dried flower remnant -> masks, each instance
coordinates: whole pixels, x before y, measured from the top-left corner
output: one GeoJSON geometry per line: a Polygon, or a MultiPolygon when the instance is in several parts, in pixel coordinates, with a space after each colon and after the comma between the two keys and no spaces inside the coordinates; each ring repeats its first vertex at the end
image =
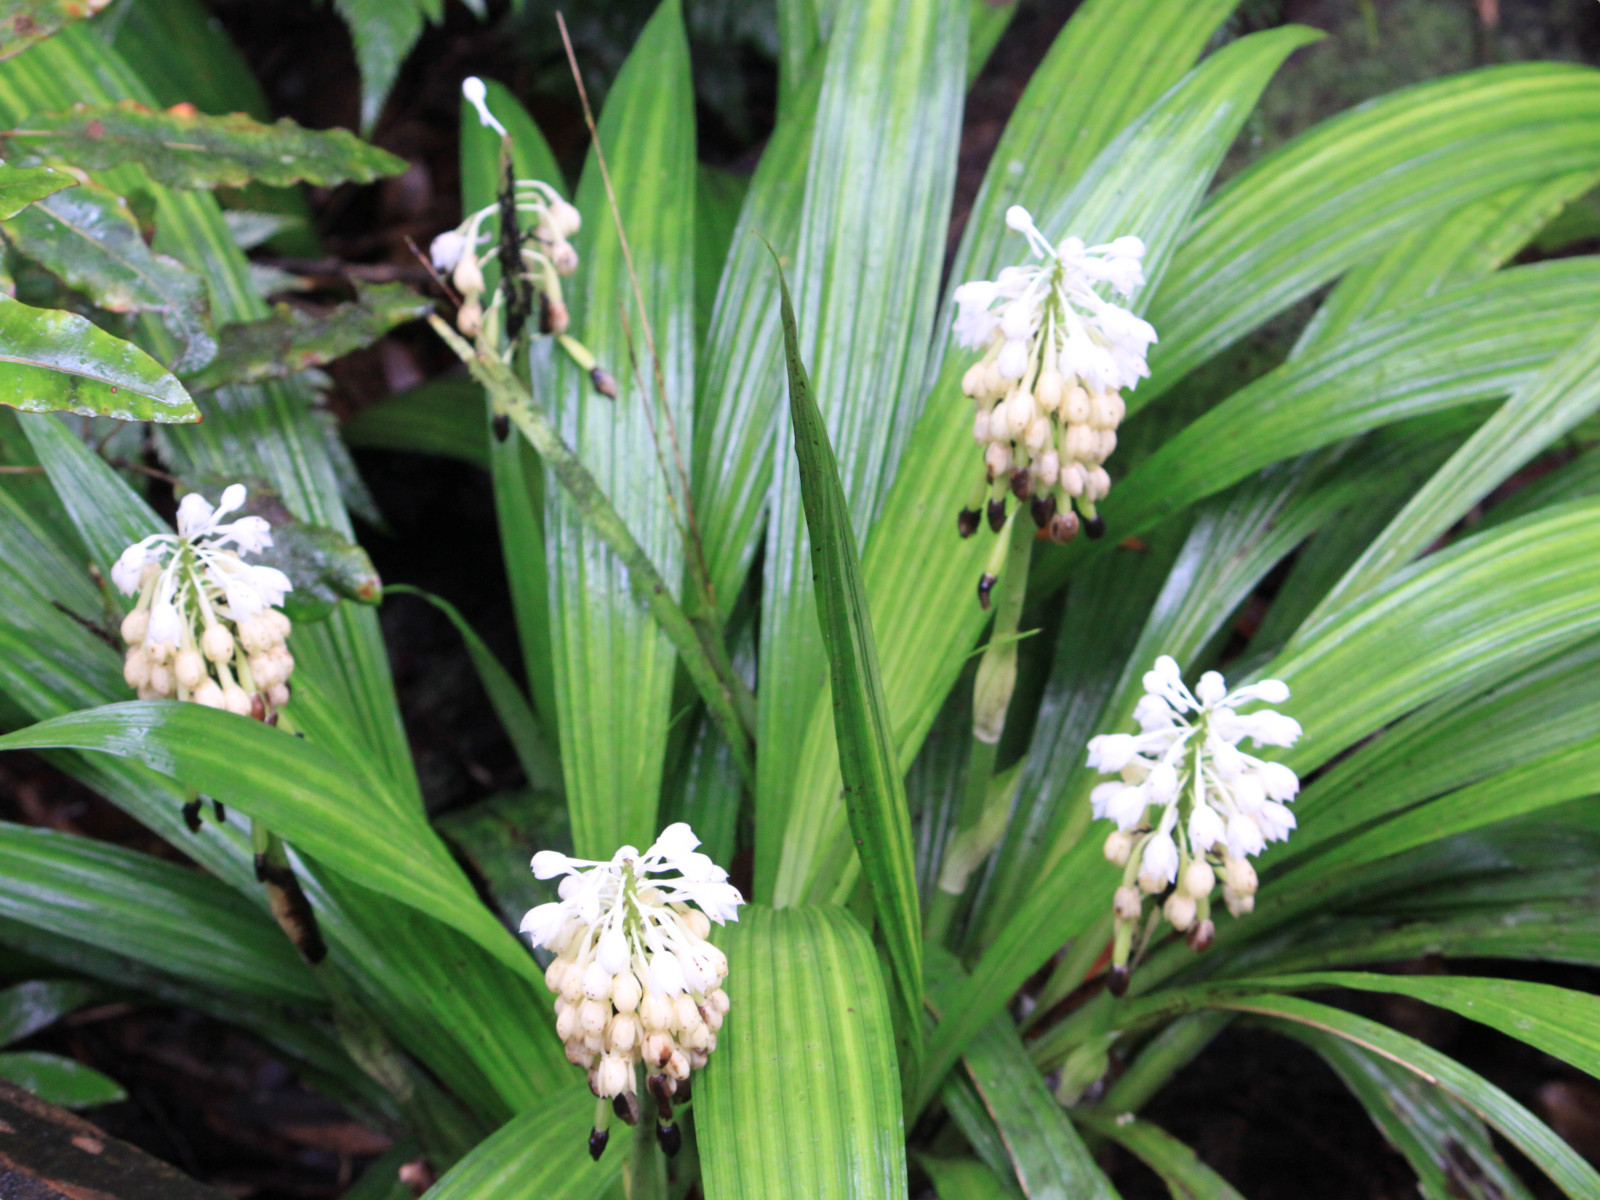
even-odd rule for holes
{"type": "Polygon", "coordinates": [[[636,1114],[636,1064],[644,1063],[647,1087],[659,1106],[657,1137],[669,1154],[676,1151],[680,1135],[672,1120],[672,1098],[686,1088],[691,1071],[705,1065],[731,1004],[721,985],[729,970],[725,955],[707,940],[711,921],[736,920],[743,897],[727,880],[727,873],[695,848],[701,843],[686,823],[670,825],[644,853],[625,845],[607,862],[579,859],[544,850],[533,858],[533,871],[540,880],[560,876],[559,901],[535,907],[520,925],[534,945],[557,952],[546,973],[546,983],[555,994],[556,1030],[563,1040],[569,1060],[587,1070],[590,1088],[600,1100],[589,1148],[596,1159],[605,1148],[609,1115],[606,1104],[630,1123],[636,1114]]]}
{"type": "Polygon", "coordinates": [[[1028,503],[1034,523],[1058,543],[1072,539],[1081,526],[1094,538],[1105,529],[1095,505],[1109,493],[1110,481],[1103,464],[1116,447],[1116,431],[1127,409],[1120,392],[1149,374],[1145,354],[1158,337],[1150,324],[1099,294],[1101,284],[1125,298],[1143,284],[1143,241],[1130,235],[1094,247],[1071,235],[1052,246],[1020,205],[1007,211],[1007,226],[1024,235],[1041,262],[1004,268],[996,279],[965,282],[953,293],[959,310],[953,326],[959,344],[985,352],[963,375],[962,388],[975,403],[974,438],[983,449],[984,473],[960,513],[957,527],[964,538],[977,531],[979,508],[986,509],[991,529],[1004,525],[1007,490],[1028,503]]]}
{"type": "Polygon", "coordinates": [[[1260,853],[1270,841],[1285,840],[1297,823],[1288,805],[1299,792],[1299,777],[1284,764],[1261,760],[1239,749],[1242,739],[1264,746],[1290,747],[1302,733],[1298,721],[1267,708],[1241,714],[1241,706],[1254,703],[1281,704],[1290,697],[1287,685],[1271,678],[1230,691],[1219,672],[1205,672],[1192,693],[1184,684],[1176,660],[1162,655],[1142,679],[1146,693],[1133,711],[1141,733],[1100,735],[1088,742],[1088,765],[1120,779],[1097,785],[1091,795],[1094,817],[1111,819],[1117,826],[1105,843],[1105,856],[1124,871],[1113,901],[1115,924],[1111,985],[1118,994],[1127,986],[1129,949],[1146,896],[1166,895],[1160,912],[1198,951],[1208,947],[1214,934],[1209,901],[1219,879],[1229,912],[1238,917],[1253,910],[1258,877],[1248,859],[1260,853]]]}
{"type": "Polygon", "coordinates": [[[240,483],[226,488],[215,508],[199,493],[184,495],[177,510],[177,532],[152,535],[128,547],[112,568],[113,583],[125,594],[138,594],[138,601],[122,622],[121,633],[128,645],[123,676],[141,699],[175,698],[270,721],[290,699],[289,680],[295,661],[285,645],[292,626],[279,607],[293,585],[284,573],[266,565],[246,563],[244,557],[273,545],[268,521],[258,516],[241,516],[228,523],[221,519],[244,505],[247,489],[240,483]]]}
{"type": "MultiPolygon", "coordinates": [[[[529,219],[529,229],[517,233],[517,251],[523,270],[522,278],[535,289],[541,298],[544,331],[562,335],[570,323],[559,280],[578,269],[578,257],[569,240],[581,226],[579,211],[547,183],[537,180],[514,180],[514,212],[529,219]]],[[[483,326],[485,281],[483,267],[499,256],[499,240],[491,238],[484,249],[483,225],[502,211],[498,201],[467,216],[457,228],[438,235],[429,246],[433,268],[449,277],[461,300],[456,325],[465,336],[474,337],[483,326]]],[[[505,127],[489,112],[484,82],[471,76],[462,85],[463,95],[476,107],[481,123],[505,136],[505,127]]]]}

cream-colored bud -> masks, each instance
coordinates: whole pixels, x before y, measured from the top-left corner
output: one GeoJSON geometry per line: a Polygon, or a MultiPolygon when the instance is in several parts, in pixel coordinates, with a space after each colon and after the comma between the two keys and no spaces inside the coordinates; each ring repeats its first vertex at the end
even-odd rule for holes
{"type": "Polygon", "coordinates": [[[566,276],[576,271],[579,265],[579,256],[569,242],[563,240],[551,246],[549,253],[551,264],[559,275],[566,276]]]}
{"type": "Polygon", "coordinates": [[[1032,393],[1019,388],[1011,393],[1004,402],[1012,438],[1021,437],[1038,414],[1032,393]]]}
{"type": "Polygon", "coordinates": [[[997,443],[1009,442],[1013,435],[1008,410],[1005,404],[997,404],[988,414],[988,440],[997,443]]]}
{"type": "Polygon", "coordinates": [[[1012,463],[1012,454],[1009,445],[996,442],[990,445],[985,452],[985,465],[992,474],[998,477],[1010,470],[1012,463]]]}
{"type": "Polygon", "coordinates": [[[187,648],[180,651],[175,657],[173,665],[173,673],[177,683],[187,690],[192,691],[206,678],[206,662],[198,651],[191,648],[187,648]]]}
{"type": "Polygon", "coordinates": [[[1105,498],[1111,488],[1111,481],[1107,472],[1101,467],[1096,467],[1087,473],[1085,484],[1085,493],[1091,502],[1097,502],[1105,498]]]}
{"type": "Polygon", "coordinates": [[[484,310],[476,295],[466,298],[458,310],[456,320],[457,329],[465,336],[474,337],[481,331],[484,318],[484,310]]]}
{"type": "Polygon", "coordinates": [[[260,615],[271,627],[278,641],[286,641],[292,631],[292,624],[290,619],[282,610],[272,609],[267,609],[260,615]]]}
{"type": "Polygon", "coordinates": [[[467,300],[474,299],[485,290],[485,280],[475,254],[469,250],[460,260],[452,273],[452,282],[456,290],[467,300]]]}
{"type": "Polygon", "coordinates": [[[731,1000],[725,991],[719,988],[714,990],[707,995],[707,1002],[715,1007],[719,1013],[726,1015],[731,1009],[731,1000]]]}
{"type": "MultiPolygon", "coordinates": [[[[594,1033],[583,1033],[582,1038],[582,1045],[592,1054],[598,1054],[604,1049],[604,1040],[603,1031],[594,1033]]],[[[582,1021],[582,1016],[580,1011],[580,1028],[582,1021]]]]}
{"type": "Polygon", "coordinates": [[[271,688],[268,693],[268,698],[274,707],[281,708],[288,704],[291,698],[291,693],[287,683],[278,683],[271,688]]]}
{"type": "Polygon", "coordinates": [[[639,1041],[640,1033],[640,1026],[637,1018],[630,1014],[619,1014],[611,1020],[607,1033],[608,1047],[615,1053],[630,1054],[639,1041]]]}
{"type": "Polygon", "coordinates": [[[248,656],[265,655],[279,640],[272,622],[262,612],[253,615],[238,624],[238,640],[248,656]]]}
{"type": "Polygon", "coordinates": [[[1154,895],[1165,890],[1169,882],[1165,876],[1141,871],[1136,880],[1139,889],[1147,894],[1154,895]]]}
{"type": "Polygon", "coordinates": [[[585,999],[578,1007],[578,1027],[586,1035],[601,1035],[611,1014],[610,1005],[604,1001],[593,999],[585,999]]]}
{"type": "Polygon", "coordinates": [[[544,980],[547,988],[559,997],[563,990],[563,984],[568,967],[568,961],[560,957],[555,957],[545,969],[544,980]]]}
{"type": "Polygon", "coordinates": [[[1072,424],[1087,424],[1091,414],[1090,396],[1082,386],[1075,384],[1067,390],[1062,402],[1061,411],[1066,421],[1072,424]]]}
{"type": "Polygon", "coordinates": [[[692,1051],[685,1054],[692,1070],[699,1070],[704,1068],[708,1062],[708,1054],[692,1051]]]}
{"type": "Polygon", "coordinates": [[[664,1068],[666,1074],[677,1080],[686,1080],[692,1071],[687,1057],[680,1051],[674,1051],[664,1068]]]}
{"type": "Polygon", "coordinates": [[[1062,446],[1064,457],[1081,462],[1091,459],[1096,446],[1096,434],[1085,424],[1072,424],[1067,427],[1062,446]]]}
{"type": "Polygon", "coordinates": [[[252,704],[250,695],[231,680],[223,685],[224,705],[228,711],[237,715],[246,716],[251,715],[252,704]]]}
{"type": "Polygon", "coordinates": [[[587,1048],[581,1040],[572,1040],[565,1043],[565,1049],[568,1060],[575,1065],[588,1069],[594,1064],[597,1055],[587,1048]]]}
{"type": "Polygon", "coordinates": [[[677,1048],[668,1033],[656,1032],[648,1035],[645,1040],[642,1056],[645,1063],[654,1068],[660,1068],[667,1063],[677,1048]]]}
{"type": "Polygon", "coordinates": [[[1122,885],[1115,890],[1113,901],[1113,913],[1119,920],[1131,921],[1139,919],[1142,907],[1142,900],[1139,890],[1132,886],[1122,885]]]}
{"type": "Polygon", "coordinates": [[[705,913],[697,909],[690,909],[683,917],[685,923],[694,935],[701,940],[708,938],[711,930],[711,921],[705,913]]]}
{"type": "Polygon", "coordinates": [[[702,1018],[707,1028],[713,1033],[720,1030],[725,1021],[724,1014],[709,1002],[702,1005],[700,1009],[702,1018]]]}
{"type": "Polygon", "coordinates": [[[726,978],[729,972],[729,965],[726,955],[718,948],[714,946],[706,946],[702,948],[702,953],[712,965],[716,978],[719,983],[726,978]]]}
{"type": "Polygon", "coordinates": [[[698,1007],[691,996],[686,993],[681,993],[673,998],[674,1024],[678,1030],[687,1033],[700,1026],[702,1022],[698,1007]]]}
{"type": "Polygon", "coordinates": [[[977,399],[985,392],[986,376],[984,365],[980,362],[968,367],[962,376],[961,387],[964,394],[971,398],[977,399]]]}
{"type": "Polygon", "coordinates": [[[169,697],[175,694],[176,688],[176,680],[171,666],[164,662],[158,662],[151,665],[148,686],[161,697],[169,697]]]}
{"type": "Polygon", "coordinates": [[[142,642],[148,632],[149,618],[149,608],[138,607],[126,614],[121,623],[120,630],[123,639],[131,645],[142,642]]]}
{"type": "Polygon", "coordinates": [[[1118,867],[1126,864],[1131,854],[1133,843],[1132,836],[1120,830],[1115,830],[1108,835],[1104,848],[1104,854],[1107,860],[1118,867]]]}
{"type": "Polygon", "coordinates": [[[232,633],[221,623],[211,625],[203,632],[200,643],[204,656],[214,663],[225,663],[231,660],[234,654],[234,639],[232,633]]]}
{"type": "Polygon", "coordinates": [[[549,220],[562,235],[568,237],[578,232],[582,223],[579,210],[569,202],[557,197],[551,203],[549,209],[549,220]]]}
{"type": "Polygon", "coordinates": [[[281,677],[278,682],[286,682],[293,671],[295,664],[295,658],[281,642],[273,647],[268,655],[277,665],[281,677]]]}
{"type": "Polygon", "coordinates": [[[276,666],[268,655],[262,654],[251,655],[249,662],[249,669],[251,678],[258,689],[264,690],[269,688],[278,681],[276,677],[276,666]]]}
{"type": "Polygon", "coordinates": [[[1250,913],[1255,905],[1255,894],[1241,894],[1225,885],[1223,889],[1223,896],[1230,914],[1237,917],[1250,913]]]}
{"type": "Polygon", "coordinates": [[[145,653],[150,660],[152,664],[168,662],[176,649],[172,643],[146,641],[143,647],[145,653]]]}
{"type": "Polygon", "coordinates": [[[623,1013],[632,1013],[638,1009],[642,993],[641,985],[631,971],[624,971],[615,978],[612,989],[612,1002],[617,1011],[623,1013]]]}
{"type": "Polygon", "coordinates": [[[1086,489],[1087,478],[1085,471],[1078,464],[1070,462],[1060,468],[1060,483],[1069,496],[1075,497],[1082,496],[1086,489]]]}
{"type": "Polygon", "coordinates": [[[128,686],[137,690],[148,686],[150,682],[152,663],[142,647],[135,646],[129,649],[125,658],[123,677],[128,686]]]}
{"type": "Polygon", "coordinates": [[[1195,859],[1185,868],[1182,877],[1182,888],[1187,894],[1198,899],[1210,895],[1216,885],[1215,873],[1211,866],[1203,859],[1195,859]]]}
{"type": "Polygon", "coordinates": [[[583,993],[588,999],[597,1001],[609,999],[612,985],[612,977],[597,960],[590,963],[584,973],[582,980],[583,993]]]}
{"type": "Polygon", "coordinates": [[[578,1011],[576,1007],[570,1005],[558,1010],[555,1028],[558,1036],[565,1042],[571,1040],[578,1030],[578,1011]]]}
{"type": "Polygon", "coordinates": [[[1197,914],[1197,904],[1194,898],[1180,891],[1169,896],[1163,907],[1163,911],[1169,923],[1180,932],[1188,929],[1194,921],[1197,914]]]}
{"type": "Polygon", "coordinates": [[[191,700],[204,706],[216,709],[224,709],[226,705],[226,699],[222,688],[214,681],[208,678],[201,682],[199,686],[192,691],[191,700]]]}
{"type": "Polygon", "coordinates": [[[1104,462],[1115,450],[1117,443],[1117,435],[1114,430],[1104,429],[1096,432],[1094,458],[1100,462],[1104,462]]]}
{"type": "Polygon", "coordinates": [[[614,1054],[607,1054],[600,1061],[598,1069],[598,1083],[597,1094],[604,1099],[614,1097],[625,1091],[632,1074],[631,1062],[627,1058],[614,1054]]]}
{"type": "Polygon", "coordinates": [[[1225,885],[1234,892],[1240,895],[1254,894],[1258,887],[1258,878],[1255,870],[1248,860],[1229,856],[1224,859],[1223,877],[1225,885]]]}
{"type": "Polygon", "coordinates": [[[1120,398],[1115,392],[1094,394],[1090,399],[1090,414],[1088,423],[1097,430],[1115,429],[1119,424],[1121,415],[1117,407],[1121,403],[1120,398]]]}
{"type": "Polygon", "coordinates": [[[1047,368],[1041,373],[1036,385],[1035,395],[1039,404],[1046,412],[1051,413],[1058,411],[1064,399],[1066,390],[1064,381],[1058,371],[1053,366],[1047,368]]]}
{"type": "Polygon", "coordinates": [[[709,1049],[712,1037],[712,1032],[703,1022],[698,1024],[684,1036],[684,1045],[686,1049],[694,1051],[704,1052],[709,1049]]]}
{"type": "Polygon", "coordinates": [[[980,445],[986,445],[990,440],[991,420],[989,411],[980,409],[974,416],[973,431],[974,440],[980,445]]]}
{"type": "Polygon", "coordinates": [[[645,995],[639,1004],[638,1011],[645,1028],[649,1031],[669,1031],[673,1026],[674,1015],[672,1003],[665,995],[652,992],[645,995]]]}
{"type": "Polygon", "coordinates": [[[1039,458],[1036,465],[1039,482],[1044,488],[1051,488],[1057,483],[1060,473],[1060,460],[1057,451],[1053,449],[1048,449],[1039,458]]]}
{"type": "Polygon", "coordinates": [[[568,971],[563,975],[561,983],[561,995],[570,1005],[577,1005],[583,998],[583,973],[576,963],[570,963],[568,971]]]}
{"type": "Polygon", "coordinates": [[[1050,420],[1042,415],[1037,417],[1029,424],[1024,435],[1024,444],[1031,455],[1038,455],[1048,443],[1050,439],[1052,426],[1050,420]]]}

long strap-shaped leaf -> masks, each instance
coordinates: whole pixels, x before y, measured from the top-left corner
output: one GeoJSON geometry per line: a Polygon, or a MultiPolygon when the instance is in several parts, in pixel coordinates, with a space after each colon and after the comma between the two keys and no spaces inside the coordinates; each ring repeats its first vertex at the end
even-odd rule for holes
{"type": "Polygon", "coordinates": [[[1468,1106],[1534,1162],[1574,1200],[1587,1200],[1600,1193],[1600,1175],[1543,1122],[1497,1087],[1466,1068],[1451,1057],[1372,1020],[1303,999],[1274,995],[1260,995],[1217,1002],[1219,1006],[1268,1018],[1272,1024],[1293,1022],[1322,1030],[1378,1053],[1447,1091],[1468,1106]]]}
{"type": "Polygon", "coordinates": [[[1089,1111],[1074,1112],[1072,1120],[1095,1133],[1120,1145],[1142,1161],[1162,1178],[1175,1200],[1243,1200],[1241,1194],[1199,1158],[1191,1148],[1155,1124],[1138,1119],[1108,1118],[1089,1111]]]}
{"type": "Polygon", "coordinates": [[[737,923],[718,936],[731,966],[724,986],[733,1003],[715,1052],[696,1087],[695,1118],[707,1200],[902,1200],[906,1193],[905,1137],[894,1057],[892,1024],[877,956],[864,930],[842,909],[800,908],[773,910],[748,905],[737,923]]]}
{"type": "Polygon", "coordinates": [[[538,978],[539,968],[481,903],[444,846],[420,818],[413,823],[392,822],[386,828],[367,819],[360,785],[340,761],[310,742],[250,720],[189,703],[135,701],[53,718],[0,738],[0,749],[66,748],[98,751],[137,759],[249,814],[303,849],[368,886],[402,900],[462,930],[523,978],[538,978]]]}
{"type": "MultiPolygon", "coordinates": [[[[922,1010],[921,923],[909,819],[902,775],[894,752],[892,723],[884,695],[849,511],[825,425],[800,356],[798,334],[788,291],[778,266],[793,435],[809,537],[822,639],[828,662],[845,805],[877,917],[887,943],[905,1013],[915,1016],[922,1010]]],[[[920,1059],[920,1023],[907,1021],[913,1060],[920,1059]]]]}

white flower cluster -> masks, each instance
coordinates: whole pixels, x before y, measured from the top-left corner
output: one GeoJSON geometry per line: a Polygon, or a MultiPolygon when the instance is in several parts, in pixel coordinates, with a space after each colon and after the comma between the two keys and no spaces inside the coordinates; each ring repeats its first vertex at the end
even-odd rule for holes
{"type": "Polygon", "coordinates": [[[965,372],[961,387],[975,401],[974,438],[984,449],[985,480],[959,515],[963,537],[977,531],[980,502],[986,493],[989,524],[997,532],[1005,521],[1007,487],[1021,500],[1030,500],[1033,520],[1059,543],[1076,536],[1081,520],[1090,536],[1099,536],[1105,527],[1094,506],[1110,491],[1110,480],[1103,464],[1116,447],[1118,426],[1127,410],[1119,389],[1132,388],[1148,373],[1146,350],[1158,338],[1153,326],[1099,294],[1101,284],[1125,298],[1144,283],[1141,261],[1146,248],[1140,238],[1128,235],[1094,247],[1073,236],[1051,245],[1022,206],[1011,206],[1006,215],[1007,226],[1025,236],[1040,263],[1004,268],[996,279],[963,283],[953,294],[959,308],[953,330],[961,346],[984,349],[984,357],[965,372]]]}
{"type": "Polygon", "coordinates": [[[141,699],[175,698],[266,720],[290,700],[288,681],[295,661],[285,645],[292,625],[279,608],[293,584],[280,570],[242,559],[273,544],[269,524],[260,516],[243,516],[225,524],[221,519],[244,505],[247,490],[241,483],[226,488],[216,509],[199,493],[185,494],[177,510],[177,534],[154,534],[126,548],[112,569],[113,583],[125,594],[138,594],[137,604],[123,619],[120,632],[128,645],[123,676],[141,699]]]}
{"type": "Polygon", "coordinates": [[[532,908],[520,925],[533,944],[557,952],[546,973],[546,983],[556,995],[557,1030],[571,1062],[588,1069],[590,1089],[601,1099],[621,1097],[636,1091],[635,1064],[644,1063],[651,1092],[663,1103],[709,1058],[731,1004],[721,985],[728,972],[727,957],[707,940],[711,921],[737,920],[737,908],[745,902],[724,871],[697,849],[699,840],[686,823],[671,824],[643,854],[630,845],[620,848],[609,862],[578,859],[544,850],[533,858],[533,871],[540,880],[560,876],[559,901],[532,908]]]}
{"type": "Polygon", "coordinates": [[[1162,655],[1142,680],[1145,691],[1134,712],[1142,733],[1099,735],[1088,742],[1088,766],[1121,778],[1098,785],[1091,794],[1094,817],[1111,819],[1118,826],[1105,843],[1106,858],[1125,869],[1113,905],[1117,924],[1112,968],[1124,970],[1132,928],[1141,915],[1144,896],[1168,893],[1161,912],[1176,929],[1188,932],[1190,944],[1200,950],[1211,942],[1210,899],[1220,871],[1224,900],[1234,917],[1253,910],[1258,877],[1247,859],[1261,852],[1269,841],[1285,840],[1297,822],[1288,806],[1300,789],[1297,775],[1284,764],[1258,759],[1238,748],[1245,738],[1260,746],[1290,747],[1300,736],[1300,723],[1269,708],[1241,714],[1240,706],[1253,703],[1282,704],[1290,693],[1283,681],[1266,679],[1230,692],[1219,672],[1206,671],[1192,693],[1183,683],[1177,662],[1162,655]]]}
{"type": "MultiPolygon", "coordinates": [[[[515,185],[515,211],[530,218],[532,229],[521,237],[519,252],[525,278],[544,298],[547,332],[565,333],[569,322],[559,278],[574,273],[580,262],[569,240],[581,227],[581,214],[550,185],[539,180],[516,180],[515,185]]],[[[482,327],[484,312],[482,296],[487,287],[482,268],[499,254],[494,240],[480,253],[483,226],[489,218],[500,215],[498,202],[472,213],[455,229],[438,235],[429,246],[433,268],[448,275],[461,300],[456,323],[462,333],[472,338],[482,327]]],[[[470,77],[462,83],[464,96],[477,107],[481,122],[505,135],[505,128],[487,109],[485,85],[479,78],[470,77]]]]}

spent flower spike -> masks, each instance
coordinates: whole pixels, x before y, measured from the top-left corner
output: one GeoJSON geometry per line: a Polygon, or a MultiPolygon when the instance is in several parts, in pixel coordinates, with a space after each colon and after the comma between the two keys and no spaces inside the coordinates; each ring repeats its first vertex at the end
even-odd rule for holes
{"type": "MultiPolygon", "coordinates": [[[[542,295],[544,332],[564,334],[570,322],[559,279],[573,273],[578,268],[578,257],[569,240],[581,226],[579,211],[547,183],[537,180],[516,180],[513,189],[514,211],[531,219],[531,228],[518,239],[523,278],[542,295]]],[[[488,287],[482,269],[499,254],[496,240],[483,238],[483,225],[502,212],[498,201],[469,214],[457,228],[438,235],[430,245],[430,259],[435,270],[448,275],[461,300],[456,323],[462,333],[472,338],[482,329],[485,313],[483,295],[488,287]]],[[[468,77],[462,82],[462,95],[477,111],[481,124],[507,138],[507,130],[488,107],[486,85],[477,77],[468,77]]]]}
{"type": "Polygon", "coordinates": [[[222,520],[245,505],[246,487],[237,483],[225,488],[216,507],[195,491],[183,496],[177,511],[177,532],[151,535],[127,547],[112,568],[112,583],[125,594],[139,596],[134,608],[122,620],[121,633],[128,646],[123,677],[141,699],[175,698],[270,721],[290,699],[288,680],[295,662],[286,645],[292,625],[279,608],[293,584],[280,570],[247,562],[243,559],[273,545],[268,521],[251,515],[222,520]]]}
{"type": "Polygon", "coordinates": [[[1286,840],[1297,821],[1288,806],[1299,792],[1299,777],[1287,766],[1255,757],[1239,747],[1244,740],[1259,746],[1288,747],[1300,737],[1300,723],[1267,707],[1241,713],[1243,705],[1285,703],[1290,691],[1281,680],[1267,679],[1230,691],[1219,672],[1206,671],[1191,693],[1174,658],[1162,655],[1142,678],[1145,693],[1133,711],[1141,732],[1100,735],[1088,742],[1088,766],[1120,778],[1097,785],[1090,794],[1094,817],[1109,819],[1118,827],[1106,839],[1105,856],[1124,871],[1113,901],[1115,924],[1111,983],[1114,991],[1127,987],[1129,951],[1146,896],[1166,895],[1161,914],[1199,951],[1209,946],[1214,934],[1209,901],[1220,875],[1224,902],[1236,918],[1253,910],[1258,877],[1248,860],[1274,841],[1286,840]]]}
{"type": "Polygon", "coordinates": [[[635,1116],[636,1065],[642,1063],[660,1112],[657,1135],[670,1154],[680,1136],[671,1120],[671,1099],[714,1050],[731,1003],[721,985],[728,972],[727,958],[707,940],[711,922],[735,921],[744,899],[722,868],[697,849],[700,843],[688,824],[669,825],[645,852],[623,845],[609,861],[577,859],[554,851],[540,851],[531,862],[537,879],[559,879],[559,900],[530,909],[520,927],[534,945],[556,952],[545,977],[555,999],[556,1027],[571,1062],[587,1069],[590,1088],[601,1101],[589,1147],[597,1159],[605,1147],[606,1101],[630,1124],[635,1116]]]}
{"type": "Polygon", "coordinates": [[[1024,236],[1039,262],[1003,268],[995,280],[968,281],[956,289],[955,337],[961,346],[983,350],[983,357],[963,374],[962,389],[975,402],[974,438],[983,449],[984,477],[963,506],[958,524],[962,537],[976,532],[983,505],[991,528],[998,532],[1006,520],[1006,490],[1027,501],[1035,524],[1060,543],[1071,539],[1082,526],[1094,538],[1105,530],[1095,506],[1111,489],[1104,463],[1116,447],[1116,431],[1127,409],[1121,393],[1149,374],[1145,355],[1158,336],[1151,325],[1101,294],[1105,290],[1126,298],[1143,285],[1143,241],[1131,235],[1091,247],[1072,235],[1052,245],[1023,207],[1014,205],[1006,212],[1007,227],[1024,236]]]}

